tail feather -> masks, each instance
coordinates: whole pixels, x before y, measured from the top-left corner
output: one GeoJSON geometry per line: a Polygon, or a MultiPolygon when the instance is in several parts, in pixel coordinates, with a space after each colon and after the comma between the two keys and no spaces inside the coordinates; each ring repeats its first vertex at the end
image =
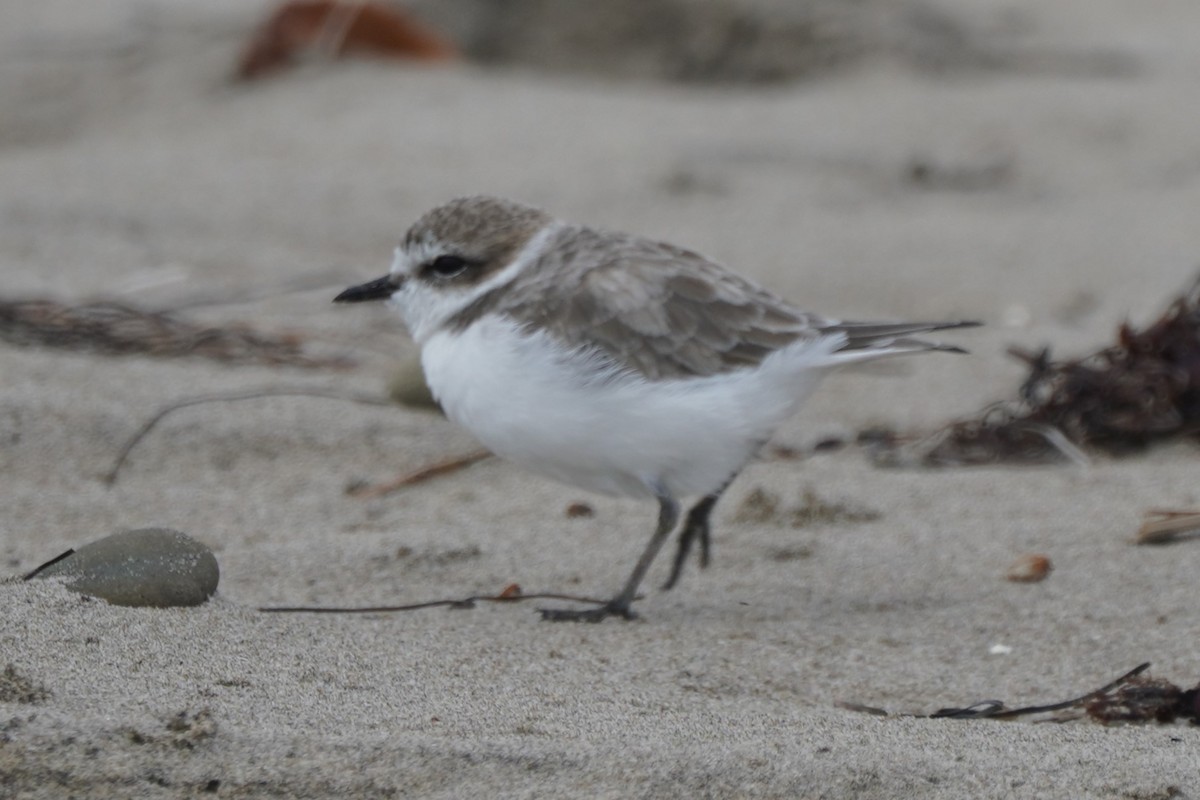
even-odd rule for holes
{"type": "Polygon", "coordinates": [[[969,352],[960,347],[911,337],[912,334],[980,326],[980,322],[963,320],[946,322],[886,323],[864,322],[834,322],[823,328],[821,332],[829,334],[842,334],[845,338],[844,344],[832,354],[832,359],[840,364],[868,360],[897,354],[930,351],[961,353],[969,352]]]}

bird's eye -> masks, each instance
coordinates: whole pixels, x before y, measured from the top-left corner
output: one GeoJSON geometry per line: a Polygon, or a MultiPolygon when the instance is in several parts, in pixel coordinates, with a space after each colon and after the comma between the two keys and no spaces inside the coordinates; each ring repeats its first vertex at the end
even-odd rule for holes
{"type": "Polygon", "coordinates": [[[441,255],[425,266],[423,272],[427,275],[441,279],[447,279],[455,277],[463,273],[469,266],[467,261],[461,257],[453,255],[441,255]]]}

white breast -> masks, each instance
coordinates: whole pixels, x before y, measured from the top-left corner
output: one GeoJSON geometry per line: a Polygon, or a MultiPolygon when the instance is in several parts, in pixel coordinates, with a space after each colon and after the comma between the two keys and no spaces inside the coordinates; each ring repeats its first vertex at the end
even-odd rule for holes
{"type": "Polygon", "coordinates": [[[450,418],[468,429],[496,454],[554,479],[600,493],[650,496],[658,486],[676,498],[708,493],[720,488],[814,389],[837,338],[795,344],[772,355],[757,368],[709,377],[651,382],[607,368],[592,353],[568,351],[546,334],[522,332],[512,321],[491,314],[477,320],[462,332],[437,331],[424,342],[422,361],[429,386],[450,418]]]}

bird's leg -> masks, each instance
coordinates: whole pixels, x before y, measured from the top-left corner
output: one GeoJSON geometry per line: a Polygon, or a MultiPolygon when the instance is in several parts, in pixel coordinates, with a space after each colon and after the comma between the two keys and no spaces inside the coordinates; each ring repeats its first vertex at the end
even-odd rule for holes
{"type": "Polygon", "coordinates": [[[599,608],[582,610],[574,609],[539,609],[543,619],[550,621],[579,621],[598,622],[609,616],[618,616],[628,619],[637,618],[631,607],[638,588],[651,564],[674,528],[679,516],[679,503],[661,491],[658,495],[660,509],[656,530],[639,559],[621,592],[599,608]]]}
{"type": "Polygon", "coordinates": [[[699,541],[700,547],[699,559],[701,568],[707,567],[710,559],[711,542],[709,516],[713,507],[719,498],[719,494],[709,494],[699,501],[689,510],[684,524],[677,538],[677,547],[670,575],[665,583],[661,586],[661,590],[669,590],[675,585],[680,577],[694,542],[699,541]]]}
{"type": "Polygon", "coordinates": [[[662,586],[662,590],[669,590],[675,585],[680,577],[694,541],[698,540],[700,545],[699,562],[701,568],[705,568],[710,564],[711,544],[710,517],[714,507],[732,480],[732,478],[715,491],[704,497],[691,508],[677,540],[677,548],[670,576],[662,586]]]}

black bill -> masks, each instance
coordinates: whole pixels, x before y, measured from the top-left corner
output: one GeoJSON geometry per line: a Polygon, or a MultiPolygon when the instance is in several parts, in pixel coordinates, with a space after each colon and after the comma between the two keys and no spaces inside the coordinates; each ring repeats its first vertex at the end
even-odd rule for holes
{"type": "Polygon", "coordinates": [[[361,302],[387,299],[393,294],[397,287],[391,276],[387,275],[363,284],[349,288],[343,291],[334,298],[333,302],[361,302]]]}

